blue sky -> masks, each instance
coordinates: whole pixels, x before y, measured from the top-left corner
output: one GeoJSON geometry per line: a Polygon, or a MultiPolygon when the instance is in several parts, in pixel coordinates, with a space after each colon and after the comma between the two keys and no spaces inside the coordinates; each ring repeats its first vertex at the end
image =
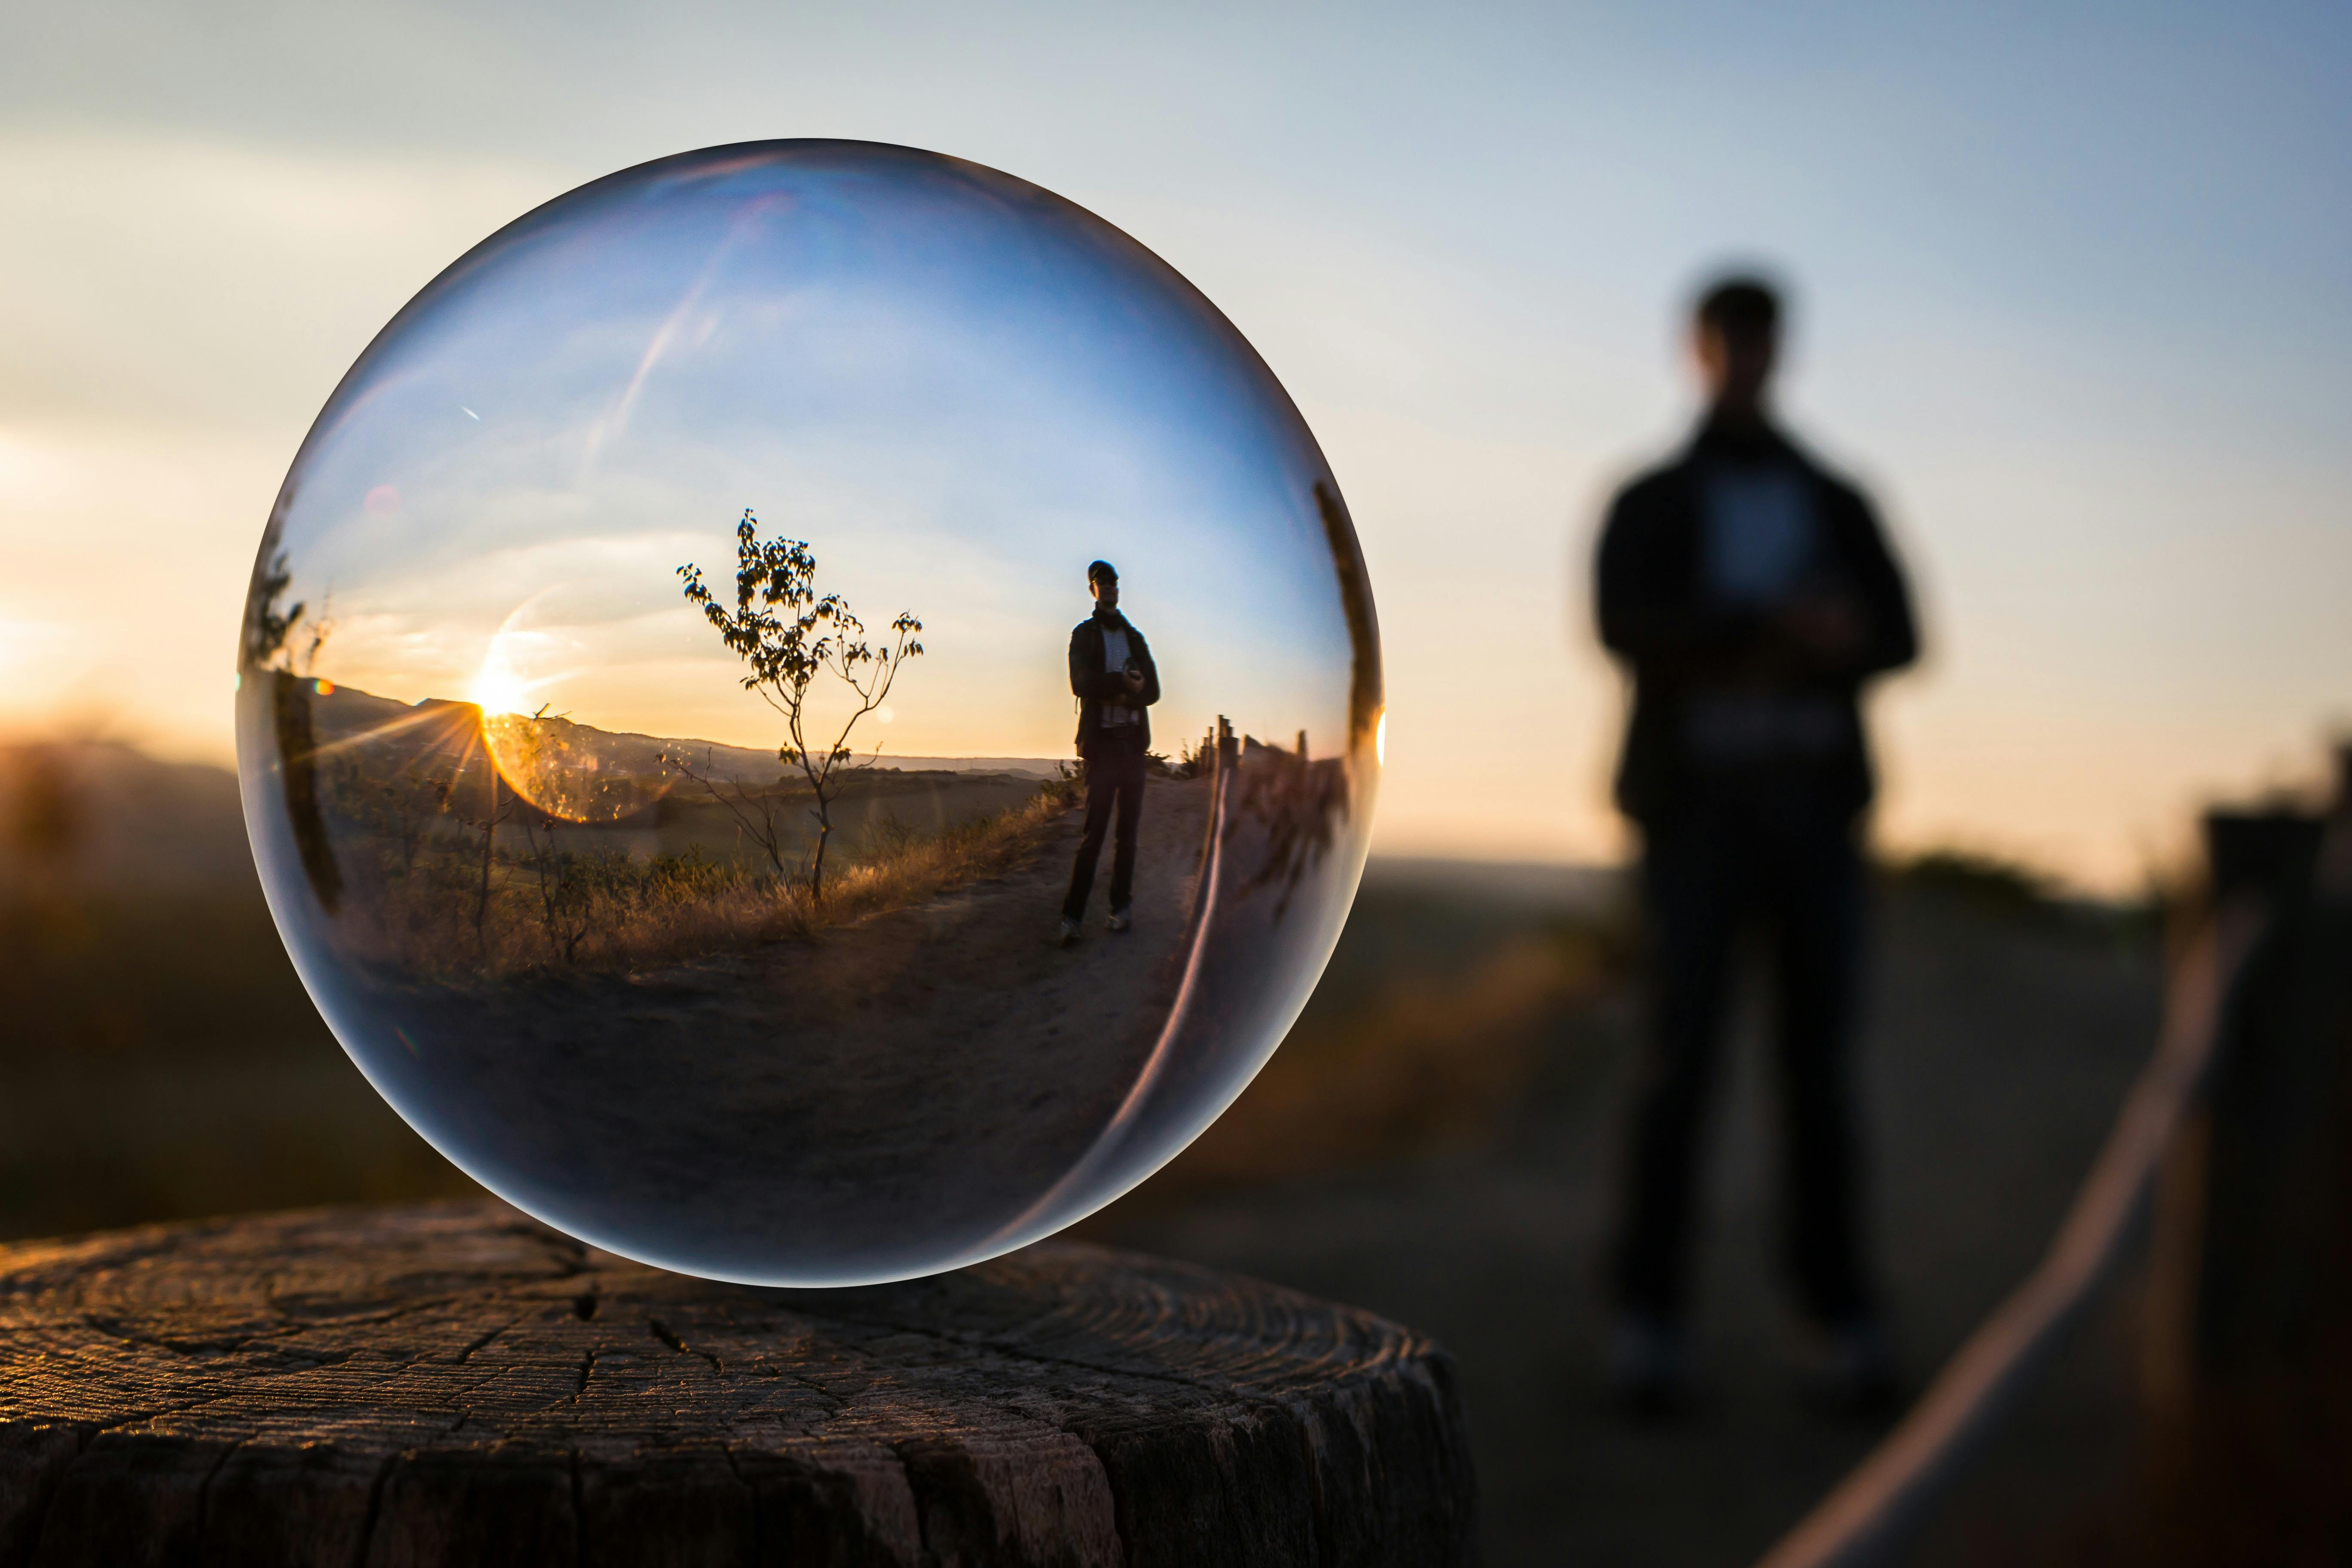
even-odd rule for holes
{"type": "Polygon", "coordinates": [[[1796,286],[1790,420],[1875,492],[1920,585],[1931,657],[1876,700],[1889,843],[1961,843],[2022,855],[2112,888],[2176,852],[2198,804],[2305,778],[2331,727],[2350,723],[2352,523],[2342,368],[2352,352],[2352,13],[2314,5],[1308,8],[847,7],[110,6],[16,12],[0,25],[0,202],[24,220],[0,235],[0,720],[95,712],[172,752],[225,755],[230,637],[253,539],[303,429],[373,333],[441,267],[520,211],[604,173],[687,148],[766,136],[830,135],[923,145],[1014,173],[1102,214],[1175,266],[1235,321],[1298,403],[1352,505],[1381,605],[1392,719],[1380,848],[1578,858],[1622,848],[1604,791],[1622,697],[1590,638],[1582,563],[1609,489],[1676,439],[1690,412],[1675,317],[1696,279],[1725,259],[1765,260],[1796,286]],[[127,541],[115,577],[169,657],[122,647],[79,584],[127,541]]]}

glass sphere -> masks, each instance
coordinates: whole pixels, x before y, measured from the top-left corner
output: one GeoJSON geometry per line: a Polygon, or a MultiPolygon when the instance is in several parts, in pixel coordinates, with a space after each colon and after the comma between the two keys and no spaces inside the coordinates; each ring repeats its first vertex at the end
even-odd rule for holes
{"type": "Polygon", "coordinates": [[[524,1210],[598,1247],[678,1271],[761,1284],[833,1286],[911,1277],[974,1262],[1054,1232],[1139,1183],[1214,1120],[1276,1047],[1324,967],[1360,878],[1377,776],[1381,682],[1373,611],[1358,543],[1332,477],[1296,407],[1234,327],[1176,272],[1111,225],[1024,181],[943,156],[883,145],[806,140],[710,148],[616,174],[551,202],[485,240],[410,301],[341,381],[290,468],[259,548],[239,652],[238,746],[248,830],[275,917],[308,988],[359,1068],[412,1125],[474,1178],[524,1210]]]}

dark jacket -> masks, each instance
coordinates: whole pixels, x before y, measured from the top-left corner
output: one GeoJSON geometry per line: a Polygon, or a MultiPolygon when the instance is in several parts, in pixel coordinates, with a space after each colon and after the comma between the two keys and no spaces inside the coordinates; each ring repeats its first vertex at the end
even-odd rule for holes
{"type": "Polygon", "coordinates": [[[1116,611],[1112,617],[1127,637],[1130,659],[1141,668],[1145,679],[1140,692],[1127,692],[1122,671],[1105,670],[1104,624],[1099,613],[1079,623],[1072,632],[1068,654],[1071,689],[1081,703],[1076,743],[1080,757],[1088,757],[1101,732],[1101,713],[1106,701],[1115,699],[1139,710],[1138,723],[1121,729],[1132,731],[1132,741],[1121,740],[1139,751],[1149,750],[1150,736],[1148,707],[1160,700],[1160,689],[1155,663],[1143,636],[1116,611]]]}
{"type": "Polygon", "coordinates": [[[1597,559],[1596,606],[1601,641],[1629,666],[1635,683],[1633,708],[1617,780],[1617,803],[1636,821],[1654,825],[1685,801],[1702,771],[1691,753],[1685,718],[1693,695],[1739,683],[1762,662],[1778,670],[1776,688],[1831,700],[1843,731],[1834,743],[1807,766],[1825,805],[1852,814],[1868,804],[1874,784],[1856,700],[1865,679],[1909,663],[1917,654],[1916,633],[1906,587],[1867,500],[1858,489],[1828,472],[1776,430],[1740,436],[1709,425],[1673,461],[1632,481],[1614,500],[1601,534],[1597,559]],[[1703,580],[1700,485],[1712,465],[1788,464],[1812,487],[1817,529],[1810,580],[1838,590],[1858,611],[1863,626],[1859,646],[1833,658],[1809,650],[1774,625],[1769,616],[1715,600],[1703,580]]]}

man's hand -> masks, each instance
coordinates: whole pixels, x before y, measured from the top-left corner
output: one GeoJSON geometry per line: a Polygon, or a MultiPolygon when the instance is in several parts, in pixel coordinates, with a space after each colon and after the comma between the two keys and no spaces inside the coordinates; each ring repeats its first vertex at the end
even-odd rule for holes
{"type": "Polygon", "coordinates": [[[1125,683],[1129,692],[1139,693],[1145,684],[1145,678],[1142,670],[1132,668],[1123,671],[1125,683]]]}

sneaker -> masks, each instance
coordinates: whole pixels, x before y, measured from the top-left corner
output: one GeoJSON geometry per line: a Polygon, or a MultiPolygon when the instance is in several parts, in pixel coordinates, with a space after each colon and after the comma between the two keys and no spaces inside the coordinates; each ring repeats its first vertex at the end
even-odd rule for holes
{"type": "Polygon", "coordinates": [[[1066,947],[1073,944],[1077,941],[1080,934],[1080,926],[1076,921],[1065,917],[1059,921],[1058,937],[1058,944],[1066,947]]]}
{"type": "Polygon", "coordinates": [[[1124,932],[1129,929],[1130,920],[1128,911],[1123,910],[1110,911],[1108,920],[1108,929],[1115,932],[1124,932]]]}
{"type": "Polygon", "coordinates": [[[1873,1317],[1856,1317],[1821,1330],[1809,1363],[1801,1375],[1799,1393],[1803,1404],[1820,1413],[1843,1418],[1873,1419],[1892,1415],[1901,1403],[1900,1380],[1885,1326],[1873,1317]]]}
{"type": "Polygon", "coordinates": [[[1628,1314],[1619,1322],[1605,1373],[1612,1394],[1621,1410],[1637,1419],[1673,1418],[1688,1413],[1695,1402],[1696,1388],[1690,1360],[1681,1331],[1673,1325],[1639,1314],[1628,1314]]]}

